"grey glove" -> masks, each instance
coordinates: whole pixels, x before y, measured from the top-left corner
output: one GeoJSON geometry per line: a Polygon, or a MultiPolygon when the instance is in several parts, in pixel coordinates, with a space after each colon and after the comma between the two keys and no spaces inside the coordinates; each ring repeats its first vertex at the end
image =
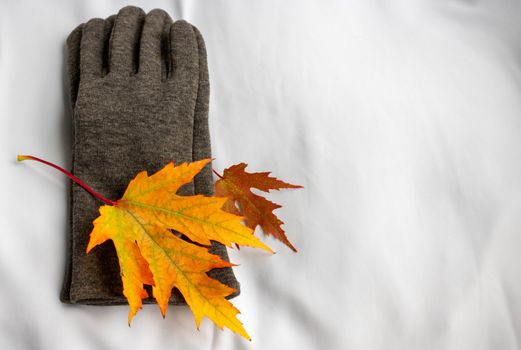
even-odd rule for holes
{"type": "MultiPolygon", "coordinates": [[[[146,15],[140,8],[129,6],[120,10],[119,14],[105,19],[93,19],[77,27],[67,39],[68,69],[73,120],[73,160],[71,172],[106,197],[115,200],[121,198],[130,180],[142,169],[154,173],[172,160],[177,164],[211,157],[211,151],[208,124],[209,81],[204,41],[198,30],[184,20],[173,23],[167,13],[161,10],[153,10],[146,15]]],[[[90,234],[101,203],[73,183],[71,189],[71,232],[65,279],[61,296],[62,302],[92,304],[123,304],[127,301],[123,295],[118,260],[113,245],[105,243],[86,255],[85,251],[90,234]]],[[[210,164],[190,184],[183,187],[179,193],[213,195],[213,182],[210,164]]],[[[208,275],[237,290],[229,298],[239,294],[239,285],[230,267],[210,271],[208,275]]],[[[221,243],[214,242],[209,251],[228,261],[226,248],[221,243]]],[[[185,303],[183,298],[175,288],[169,302],[175,304],[185,303]]],[[[147,298],[144,303],[153,303],[153,298],[147,298]]]]}

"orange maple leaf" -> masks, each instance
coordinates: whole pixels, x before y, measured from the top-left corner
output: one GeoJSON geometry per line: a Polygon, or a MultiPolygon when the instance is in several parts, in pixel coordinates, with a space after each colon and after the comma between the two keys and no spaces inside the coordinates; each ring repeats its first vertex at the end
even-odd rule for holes
{"type": "Polygon", "coordinates": [[[121,268],[124,292],[130,304],[129,322],[141,306],[141,299],[148,296],[142,284],[149,284],[153,286],[153,294],[164,317],[172,290],[175,286],[181,293],[192,310],[198,327],[203,316],[207,316],[221,328],[225,326],[248,339],[250,339],[236,315],[239,311],[226,299],[234,290],[209,277],[206,273],[212,269],[233,265],[210,253],[207,248],[183,241],[169,230],[175,230],[185,235],[194,242],[208,246],[213,239],[231,247],[232,243],[272,250],[254,237],[250,229],[241,224],[241,217],[225,212],[221,209],[226,200],[225,198],[198,196],[179,196],[175,193],[183,185],[189,182],[211,160],[207,159],[188,164],[175,165],[170,163],[153,175],[148,176],[146,171],[140,172],[129,184],[122,198],[113,205],[105,205],[100,208],[100,215],[95,221],[86,252],[109,239],[113,241],[116,248],[121,268]]]}
{"type": "Polygon", "coordinates": [[[245,219],[245,223],[249,228],[254,229],[259,225],[266,235],[271,235],[285,244],[294,251],[297,252],[297,250],[288,239],[284,231],[281,227],[283,223],[272,211],[276,209],[281,208],[281,206],[268,200],[265,198],[252,192],[250,188],[255,188],[262,191],[267,192],[271,190],[276,190],[294,188],[302,188],[302,186],[289,184],[274,177],[269,176],[271,172],[249,173],[245,171],[247,164],[241,163],[225,169],[222,176],[216,173],[219,177],[215,184],[215,196],[228,198],[222,209],[237,215],[243,215],[245,219]],[[237,201],[239,208],[235,205],[237,201]]]}
{"type": "Polygon", "coordinates": [[[149,296],[144,288],[145,284],[152,286],[153,294],[164,317],[172,289],[176,288],[181,292],[194,315],[197,327],[205,315],[221,328],[226,327],[246,338],[251,339],[236,316],[240,312],[225,298],[233,293],[233,289],[208,276],[207,272],[215,268],[229,267],[234,265],[207,251],[212,239],[231,247],[232,243],[271,250],[254,236],[252,230],[242,224],[242,217],[221,210],[227,199],[218,197],[192,196],[177,196],[177,190],[192,180],[210,160],[208,159],[176,166],[172,162],[150,177],[145,170],[140,172],[129,184],[122,198],[114,202],[97,193],[79,179],[62,168],[37,157],[20,155],[18,161],[32,159],[48,165],[64,173],[93,195],[107,204],[100,207],[100,215],[95,221],[87,248],[87,253],[97,246],[109,240],[113,241],[119,261],[124,293],[130,307],[128,318],[129,326],[133,317],[142,306],[142,300],[149,296]],[[199,245],[187,242],[176,236],[172,230],[180,232],[199,245]]]}

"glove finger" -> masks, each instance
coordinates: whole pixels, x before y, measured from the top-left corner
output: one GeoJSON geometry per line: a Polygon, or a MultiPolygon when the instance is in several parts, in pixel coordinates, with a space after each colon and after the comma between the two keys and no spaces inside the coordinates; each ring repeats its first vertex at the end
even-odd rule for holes
{"type": "Polygon", "coordinates": [[[171,26],[170,33],[171,59],[173,68],[172,73],[170,78],[175,85],[182,84],[195,76],[198,77],[198,69],[199,61],[196,36],[191,25],[183,20],[178,20],[171,26]]]}
{"type": "Polygon", "coordinates": [[[66,41],[67,55],[67,70],[70,92],[70,101],[73,109],[76,102],[80,79],[80,49],[82,33],[84,24],[81,24],[73,30],[69,35],[66,41]]]}
{"type": "Polygon", "coordinates": [[[104,57],[106,50],[106,42],[108,38],[108,22],[103,19],[97,18],[90,20],[84,25],[82,35],[80,49],[80,80],[89,80],[89,79],[101,77],[103,73],[103,67],[104,57]]]}
{"type": "Polygon", "coordinates": [[[164,82],[170,74],[172,70],[172,64],[170,52],[171,52],[170,33],[170,29],[173,22],[169,15],[165,20],[163,26],[163,30],[161,36],[161,55],[162,59],[161,60],[162,64],[161,71],[161,78],[164,82]]]}
{"type": "Polygon", "coordinates": [[[119,74],[124,76],[128,76],[133,73],[137,72],[140,39],[140,35],[145,17],[145,14],[142,9],[132,6],[126,6],[120,10],[115,19],[110,41],[109,54],[109,70],[111,74],[119,74]]]}
{"type": "MultiPolygon", "coordinates": [[[[196,39],[198,52],[199,64],[199,77],[198,92],[196,102],[194,120],[193,143],[193,161],[207,158],[211,158],[211,144],[208,119],[209,99],[209,79],[206,48],[203,37],[197,28],[193,27],[196,39]]],[[[213,179],[210,162],[195,178],[194,184],[196,194],[213,195],[213,179]]]]}
{"type": "Polygon", "coordinates": [[[149,79],[160,81],[162,68],[163,64],[161,43],[163,34],[164,24],[170,17],[165,11],[158,9],[154,9],[147,14],[144,23],[142,34],[141,36],[139,60],[139,74],[149,79]]]}

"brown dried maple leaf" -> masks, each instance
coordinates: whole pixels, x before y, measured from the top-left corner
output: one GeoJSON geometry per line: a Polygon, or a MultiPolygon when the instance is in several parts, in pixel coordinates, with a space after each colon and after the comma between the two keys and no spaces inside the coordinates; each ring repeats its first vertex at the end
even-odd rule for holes
{"type": "Polygon", "coordinates": [[[281,241],[295,252],[297,252],[297,250],[288,239],[284,231],[280,226],[284,223],[272,212],[276,209],[281,208],[281,206],[268,200],[265,198],[252,192],[250,188],[254,188],[266,192],[273,190],[297,188],[302,188],[302,186],[290,184],[270,176],[270,172],[248,173],[245,170],[247,164],[242,163],[232,166],[224,170],[223,175],[216,173],[219,179],[215,184],[215,196],[228,197],[228,200],[222,208],[231,213],[244,216],[246,226],[254,230],[259,225],[266,235],[271,235],[281,241]],[[239,207],[235,206],[237,201],[239,207]]]}

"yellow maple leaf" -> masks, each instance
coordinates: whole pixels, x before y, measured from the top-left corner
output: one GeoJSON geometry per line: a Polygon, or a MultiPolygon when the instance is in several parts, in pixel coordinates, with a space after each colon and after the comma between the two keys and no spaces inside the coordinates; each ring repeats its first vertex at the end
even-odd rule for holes
{"type": "Polygon", "coordinates": [[[110,239],[114,242],[120,265],[123,284],[123,292],[130,305],[129,322],[142,305],[141,300],[148,296],[142,284],[153,285],[153,294],[164,317],[173,287],[178,288],[193,312],[198,328],[204,315],[222,328],[224,326],[248,339],[250,339],[236,315],[240,312],[225,298],[234,292],[233,289],[209,277],[206,273],[212,269],[233,266],[218,256],[209,253],[207,247],[202,247],[185,241],[177,237],[170,230],[175,230],[187,236],[190,240],[205,245],[211,245],[210,240],[215,240],[230,246],[234,243],[247,246],[262,248],[270,251],[272,250],[252,235],[252,230],[241,224],[241,217],[221,210],[226,198],[195,196],[179,196],[175,193],[183,185],[189,182],[210,160],[206,160],[175,166],[172,162],[153,175],[148,176],[146,171],[140,172],[129,184],[122,198],[111,205],[105,205],[100,208],[100,215],[94,222],[94,226],[87,249],[87,253],[96,246],[110,239]]]}
{"type": "Polygon", "coordinates": [[[235,244],[272,250],[253,235],[252,229],[243,225],[241,216],[226,212],[222,208],[228,198],[201,196],[180,196],[176,194],[180,187],[191,181],[211,159],[176,165],[170,163],[156,173],[149,176],[146,171],[140,172],[129,184],[122,198],[116,201],[110,200],[97,193],[75,176],[59,166],[33,156],[21,155],[16,158],[20,161],[29,159],[41,162],[61,171],[94,196],[107,204],[100,207],[100,216],[94,220],[94,225],[86,251],[90,252],[93,248],[109,240],[113,241],[119,261],[124,295],[127,299],[130,307],[128,318],[129,325],[138,310],[142,308],[142,299],[149,297],[144,285],[151,285],[154,296],[164,318],[173,287],[181,292],[192,311],[198,328],[203,317],[207,317],[221,328],[226,327],[249,340],[249,336],[236,316],[240,312],[227,299],[235,290],[208,276],[207,272],[215,268],[229,267],[234,265],[207,251],[212,239],[231,247],[235,244]],[[172,230],[182,233],[193,242],[188,242],[176,236],[172,230]]]}

